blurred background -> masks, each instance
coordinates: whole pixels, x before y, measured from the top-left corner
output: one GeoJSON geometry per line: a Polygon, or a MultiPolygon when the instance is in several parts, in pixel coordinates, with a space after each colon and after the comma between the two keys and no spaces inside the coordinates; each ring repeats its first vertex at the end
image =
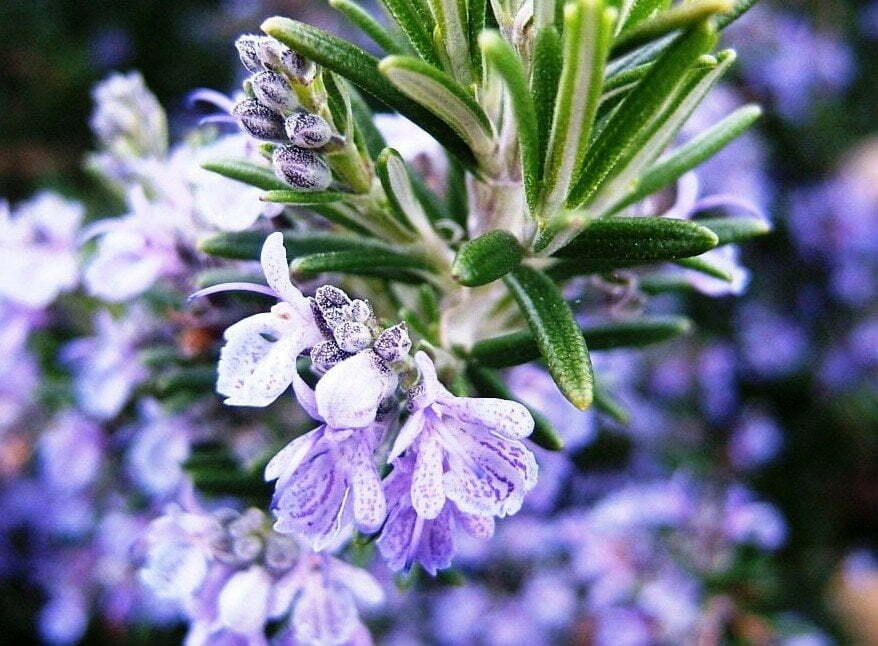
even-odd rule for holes
{"type": "MultiPolygon", "coordinates": [[[[767,115],[734,146],[710,162],[700,175],[708,190],[745,196],[763,209],[776,227],[771,236],[743,246],[743,264],[751,270],[750,287],[742,297],[711,298],[693,293],[684,297],[686,311],[697,322],[698,333],[668,348],[650,351],[629,380],[634,431],[621,431],[611,423],[597,422],[592,438],[574,458],[582,472],[622,469],[634,443],[660,425],[666,429],[657,448],[669,463],[722,473],[733,472],[763,499],[776,505],[786,522],[786,540],[765,565],[760,604],[807,618],[817,634],[842,642],[878,643],[878,578],[870,553],[878,528],[878,170],[878,2],[765,1],[726,33],[725,43],[737,49],[740,63],[714,99],[695,116],[699,128],[743,102],[758,101],[767,115]]],[[[90,87],[113,71],[139,70],[169,114],[172,137],[184,134],[198,119],[184,99],[196,86],[231,91],[240,79],[232,42],[239,33],[255,31],[264,16],[282,13],[344,32],[344,27],[324,3],[198,0],[86,2],[75,0],[3,0],[0,17],[0,195],[13,203],[47,187],[84,202],[97,212],[112,208],[96,182],[83,170],[82,157],[95,147],[88,122],[92,106],[90,87]]],[[[0,627],[0,639],[34,640],[33,617],[42,602],[38,586],[12,578],[0,593],[0,627]]],[[[114,641],[97,628],[88,639],[114,641]]]]}

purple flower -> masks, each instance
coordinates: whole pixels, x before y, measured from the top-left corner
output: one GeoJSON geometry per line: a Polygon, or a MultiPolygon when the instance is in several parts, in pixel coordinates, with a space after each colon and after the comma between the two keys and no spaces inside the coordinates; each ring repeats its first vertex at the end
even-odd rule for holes
{"type": "Polygon", "coordinates": [[[444,501],[444,505],[437,515],[427,518],[415,509],[412,502],[414,472],[416,468],[416,460],[414,456],[407,455],[395,460],[393,472],[384,480],[384,493],[388,500],[389,511],[387,521],[377,542],[378,548],[392,570],[409,569],[416,560],[428,572],[434,576],[438,570],[450,567],[455,550],[454,538],[457,528],[462,529],[472,537],[480,539],[490,538],[494,531],[494,517],[463,512],[449,500],[444,501]]]}
{"type": "Polygon", "coordinates": [[[46,484],[55,490],[73,493],[79,491],[92,484],[98,476],[104,455],[105,441],[102,429],[72,410],[60,415],[47,430],[42,433],[38,441],[38,450],[41,475],[46,484]]]}
{"type": "Polygon", "coordinates": [[[226,342],[221,352],[218,370],[217,392],[226,397],[226,405],[263,407],[270,404],[288,388],[293,380],[298,355],[324,338],[314,319],[311,303],[290,281],[288,263],[281,233],[276,232],[266,237],[261,256],[261,264],[269,287],[240,284],[224,284],[198,292],[195,296],[231,289],[249,289],[274,295],[281,300],[268,312],[250,316],[229,327],[224,334],[226,342]]]}
{"type": "Polygon", "coordinates": [[[59,294],[75,287],[78,281],[78,258],[75,238],[84,213],[82,205],[44,191],[10,212],[9,205],[0,200],[0,228],[3,232],[0,242],[0,295],[27,308],[40,308],[48,306],[59,294]]]}
{"type": "Polygon", "coordinates": [[[436,519],[445,506],[446,498],[455,503],[460,511],[481,516],[504,516],[514,514],[520,509],[525,493],[535,486],[537,479],[537,466],[533,453],[520,441],[532,432],[534,422],[528,410],[520,403],[499,399],[454,397],[438,380],[433,362],[425,352],[418,352],[415,358],[422,379],[410,393],[410,416],[401,429],[388,459],[392,461],[410,448],[416,456],[412,477],[411,500],[416,513],[426,519],[436,519]]]}
{"type": "Polygon", "coordinates": [[[134,389],[147,377],[147,371],[137,359],[138,344],[143,340],[152,321],[147,312],[139,307],[134,307],[120,320],[115,320],[108,311],[102,310],[95,317],[95,336],[77,339],[67,344],[62,351],[63,360],[74,371],[75,389],[79,405],[86,413],[99,419],[111,419],[123,409],[134,389]]]}
{"type": "Polygon", "coordinates": [[[181,218],[179,213],[166,203],[148,201],[142,188],[138,186],[131,190],[128,197],[132,209],[130,213],[120,217],[101,220],[93,224],[83,232],[82,240],[99,237],[96,252],[85,269],[84,274],[85,287],[90,294],[108,302],[127,302],[139,296],[161,278],[178,274],[186,268],[178,251],[181,218]]]}
{"type": "MultiPolygon", "coordinates": [[[[277,480],[272,508],[277,518],[274,529],[282,533],[293,533],[308,540],[314,550],[319,551],[334,544],[354,523],[361,531],[369,533],[377,531],[385,519],[386,504],[375,462],[374,453],[386,430],[389,420],[377,420],[363,428],[338,428],[326,423],[292,441],[269,462],[265,471],[266,480],[277,480]]],[[[315,394],[296,373],[293,382],[297,400],[314,419],[325,421],[319,412],[315,394]]]]}

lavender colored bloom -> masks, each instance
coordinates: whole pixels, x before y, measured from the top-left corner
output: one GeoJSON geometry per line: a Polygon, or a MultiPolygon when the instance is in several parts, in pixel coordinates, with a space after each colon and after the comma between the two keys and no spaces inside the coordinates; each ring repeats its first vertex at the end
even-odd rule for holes
{"type": "MultiPolygon", "coordinates": [[[[288,264],[281,233],[277,232],[267,237],[262,250],[261,263],[270,291],[281,300],[270,312],[253,315],[229,327],[224,334],[226,342],[221,352],[218,370],[217,392],[226,396],[226,405],[263,407],[270,404],[289,387],[295,374],[297,357],[306,349],[323,340],[323,336],[314,319],[311,303],[290,281],[288,264]]],[[[238,285],[225,285],[209,288],[211,292],[238,287],[238,285]]]]}
{"type": "Polygon", "coordinates": [[[142,189],[138,186],[130,191],[129,199],[132,209],[131,213],[117,218],[102,220],[92,225],[83,233],[86,239],[98,236],[97,250],[84,271],[84,280],[87,291],[94,296],[110,302],[124,302],[132,300],[147,290],[161,278],[177,274],[185,267],[177,249],[180,217],[178,213],[166,204],[148,201],[142,189]]]}
{"type": "Polygon", "coordinates": [[[461,512],[483,516],[504,516],[514,514],[520,509],[525,493],[535,486],[537,478],[537,466],[534,456],[521,441],[533,431],[533,420],[526,408],[519,403],[499,399],[454,397],[438,380],[433,362],[426,353],[420,352],[414,357],[420,373],[420,383],[411,391],[409,407],[412,413],[400,431],[388,458],[391,462],[410,448],[416,456],[412,478],[411,501],[416,513],[426,519],[436,519],[444,508],[446,499],[453,501],[461,512]]]}
{"type": "Polygon", "coordinates": [[[741,354],[749,366],[758,376],[771,379],[784,377],[798,368],[808,348],[808,340],[805,331],[799,322],[779,312],[764,304],[753,304],[743,308],[738,318],[738,338],[742,349],[741,354]]]}
{"type": "MultiPolygon", "coordinates": [[[[386,504],[375,462],[374,453],[386,430],[391,415],[385,413],[384,418],[362,428],[337,428],[326,423],[292,441],[269,462],[265,471],[266,480],[278,480],[271,506],[277,518],[274,529],[282,533],[293,533],[307,540],[316,552],[334,544],[354,524],[363,532],[371,533],[379,529],[386,516],[386,504]]],[[[294,375],[294,391],[299,402],[314,419],[324,421],[318,410],[315,394],[298,375],[294,375]]]]}
{"type": "Polygon", "coordinates": [[[729,492],[724,510],[725,522],[725,529],[728,537],[738,543],[750,543],[766,550],[775,550],[782,546],[786,539],[787,533],[786,523],[775,506],[768,503],[755,500],[750,492],[741,487],[734,487],[729,492]]]}
{"type": "Polygon", "coordinates": [[[133,391],[147,377],[147,372],[137,359],[138,346],[142,341],[151,324],[149,316],[144,309],[137,307],[131,309],[123,319],[117,320],[107,311],[100,311],[95,318],[95,335],[70,341],[63,349],[62,357],[73,372],[78,403],[84,412],[98,419],[109,419],[118,414],[126,404],[133,391]]]}
{"type": "Polygon", "coordinates": [[[166,117],[164,111],[154,95],[149,90],[139,72],[132,72],[128,74],[114,74],[95,86],[92,92],[96,107],[89,123],[104,147],[121,156],[162,157],[166,151],[168,138],[166,117]]]}
{"type": "Polygon", "coordinates": [[[430,574],[435,575],[438,570],[450,567],[455,550],[455,533],[460,528],[475,539],[489,539],[494,533],[494,520],[492,516],[463,512],[450,500],[446,500],[438,514],[428,517],[414,507],[412,500],[416,492],[413,481],[417,466],[415,457],[408,455],[395,460],[393,472],[384,480],[384,492],[388,502],[388,519],[377,542],[379,550],[392,570],[409,569],[416,560],[430,574]]]}
{"type": "Polygon", "coordinates": [[[728,451],[730,461],[735,468],[746,470],[757,468],[765,464],[777,456],[783,444],[782,432],[775,421],[767,414],[752,410],[746,411],[736,426],[730,439],[728,451]]]}
{"type": "Polygon", "coordinates": [[[38,452],[41,476],[46,485],[54,490],[75,493],[94,483],[99,473],[104,456],[105,442],[104,433],[100,427],[74,411],[69,411],[61,414],[41,436],[38,441],[38,452]]]}
{"type": "Polygon", "coordinates": [[[0,295],[27,308],[39,308],[47,306],[60,294],[75,287],[78,281],[78,262],[75,238],[85,211],[81,205],[51,193],[43,192],[26,202],[19,204],[12,212],[5,202],[0,201],[0,267],[0,295]]]}

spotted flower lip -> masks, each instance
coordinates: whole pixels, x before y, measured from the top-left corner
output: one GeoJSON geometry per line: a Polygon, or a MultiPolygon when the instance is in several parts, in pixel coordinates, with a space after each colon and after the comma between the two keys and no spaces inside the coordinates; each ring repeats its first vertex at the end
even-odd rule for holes
{"type": "Polygon", "coordinates": [[[268,312],[250,316],[229,327],[223,335],[226,343],[221,352],[218,368],[217,392],[226,397],[226,405],[264,407],[275,401],[292,383],[296,368],[296,360],[301,353],[324,338],[314,319],[310,302],[291,282],[282,233],[276,232],[267,237],[262,247],[261,264],[268,286],[245,283],[227,283],[196,292],[191,298],[224,291],[244,289],[274,296],[281,300],[268,312]]]}
{"type": "Polygon", "coordinates": [[[388,459],[394,460],[410,448],[416,456],[412,479],[411,499],[414,510],[423,518],[434,519],[440,515],[447,499],[453,501],[462,512],[487,516],[504,516],[514,514],[520,509],[525,493],[535,486],[537,478],[537,466],[534,454],[520,441],[532,433],[534,421],[527,409],[519,403],[500,399],[455,397],[438,380],[433,362],[425,352],[418,352],[415,358],[422,379],[409,395],[409,409],[413,412],[400,431],[388,459]]]}
{"type": "Polygon", "coordinates": [[[275,530],[282,533],[293,533],[309,541],[313,549],[320,551],[335,544],[353,524],[366,533],[378,531],[386,517],[386,503],[373,455],[387,428],[386,421],[376,421],[363,428],[335,428],[319,414],[317,396],[296,373],[293,384],[297,399],[309,415],[324,423],[315,429],[293,440],[268,463],[265,472],[266,480],[277,480],[272,506],[277,518],[275,530]]]}
{"type": "Polygon", "coordinates": [[[427,519],[414,509],[412,501],[413,486],[412,481],[416,458],[408,455],[395,460],[393,472],[384,480],[384,493],[388,500],[388,519],[376,544],[391,570],[408,570],[417,560],[431,576],[441,569],[448,568],[451,564],[455,549],[455,532],[460,528],[475,539],[488,539],[494,534],[494,517],[462,512],[453,502],[446,500],[436,518],[427,519]]]}

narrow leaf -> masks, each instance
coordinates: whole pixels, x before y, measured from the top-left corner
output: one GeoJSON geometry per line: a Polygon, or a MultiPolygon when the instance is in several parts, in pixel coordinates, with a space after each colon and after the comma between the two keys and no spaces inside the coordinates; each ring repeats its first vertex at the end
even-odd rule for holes
{"type": "Polygon", "coordinates": [[[739,217],[708,218],[700,218],[694,221],[699,225],[708,228],[716,234],[719,240],[718,245],[743,242],[770,232],[772,227],[766,220],[756,217],[739,217]]]}
{"type": "Polygon", "coordinates": [[[476,168],[472,152],[461,138],[444,123],[427,110],[401,93],[378,72],[378,61],[365,51],[342,39],[307,24],[281,17],[272,17],[262,24],[263,31],[279,40],[301,55],[343,76],[359,87],[410,119],[430,134],[454,154],[467,167],[476,168]]]}
{"type": "Polygon", "coordinates": [[[362,136],[370,158],[374,160],[382,150],[386,147],[386,143],[382,134],[374,124],[374,116],[370,108],[356,89],[352,88],[350,94],[352,115],[358,131],[362,136]]]}
{"type": "Polygon", "coordinates": [[[607,415],[617,422],[624,425],[628,423],[629,419],[628,413],[625,409],[602,384],[600,381],[596,381],[594,391],[594,403],[595,409],[607,415]]]}
{"type": "Polygon", "coordinates": [[[385,148],[378,157],[376,165],[377,173],[392,210],[399,221],[411,227],[419,233],[423,239],[441,244],[431,224],[431,220],[419,196],[420,192],[430,190],[425,187],[420,187],[414,182],[415,178],[398,152],[390,148],[385,148]]]}
{"type": "Polygon", "coordinates": [[[649,20],[622,32],[613,45],[612,50],[614,56],[626,53],[646,43],[657,39],[669,33],[688,28],[705,20],[716,14],[722,14],[732,10],[733,0],[690,0],[674,6],[649,20]]]}
{"type": "Polygon", "coordinates": [[[686,172],[698,166],[721,150],[750,127],[762,114],[762,109],[755,105],[748,105],[740,108],[694,138],[649,168],[637,184],[633,192],[613,209],[618,210],[635,203],[675,181],[686,172]]]}
{"type": "Polygon", "coordinates": [[[475,71],[477,76],[481,74],[481,56],[478,44],[478,36],[485,27],[487,6],[487,0],[468,0],[468,20],[469,40],[470,50],[472,58],[472,66],[475,71]]]}
{"type": "Polygon", "coordinates": [[[634,0],[630,3],[630,8],[624,18],[620,16],[617,32],[635,27],[646,20],[651,18],[658,13],[667,9],[671,0],[634,0]]]}
{"type": "Polygon", "coordinates": [[[568,199],[568,205],[575,206],[588,203],[604,182],[620,172],[637,153],[645,140],[655,132],[655,123],[666,110],[668,100],[685,85],[687,73],[698,57],[710,49],[716,41],[715,31],[706,24],[702,24],[679,38],[671,48],[650,68],[648,73],[621,105],[619,109],[590,148],[587,161],[568,199]]]}
{"type": "Polygon", "coordinates": [[[382,4],[407,38],[413,49],[423,59],[431,64],[438,65],[439,61],[433,46],[432,37],[432,22],[425,21],[425,15],[415,9],[420,0],[413,2],[409,0],[382,0],[382,4]]]}
{"type": "Polygon", "coordinates": [[[482,109],[469,93],[446,73],[422,61],[410,57],[392,56],[382,60],[379,65],[379,69],[395,87],[409,98],[415,101],[448,124],[469,146],[475,154],[481,158],[492,154],[495,148],[492,125],[482,109]]]}
{"type": "MultiPolygon", "coordinates": [[[[589,348],[594,351],[623,347],[639,347],[666,341],[691,330],[691,322],[686,317],[662,317],[656,316],[584,328],[580,330],[589,348]]],[[[481,365],[495,368],[508,367],[528,362],[540,358],[540,352],[533,334],[529,329],[475,342],[468,356],[481,365]]]]}
{"type": "MultiPolygon", "coordinates": [[[[288,257],[292,258],[308,254],[329,251],[376,248],[383,251],[384,246],[369,239],[350,236],[315,233],[302,233],[284,232],[284,244],[288,257]]],[[[259,260],[263,244],[268,233],[260,231],[243,231],[241,232],[218,233],[201,240],[198,245],[200,251],[218,257],[245,260],[259,260]]]]}
{"type": "Polygon", "coordinates": [[[583,162],[591,128],[601,93],[605,63],[609,50],[614,12],[606,9],[603,0],[577,0],[564,7],[564,31],[563,60],[558,92],[555,104],[550,139],[546,157],[541,200],[545,215],[550,217],[566,198],[571,184],[577,175],[583,162]]]}
{"type": "Polygon", "coordinates": [[[625,217],[594,220],[575,238],[565,247],[557,251],[555,255],[569,260],[568,264],[580,273],[592,273],[608,271],[614,269],[696,256],[718,245],[718,237],[709,229],[687,220],[657,217],[625,217]]]}
{"type": "Polygon", "coordinates": [[[559,433],[541,413],[515,397],[499,374],[494,371],[478,366],[470,364],[467,367],[467,375],[473,385],[481,396],[517,401],[527,407],[534,420],[534,430],[528,439],[544,449],[552,451],[561,451],[564,447],[564,442],[559,433]]]}
{"type": "Polygon", "coordinates": [[[511,234],[502,230],[496,230],[484,234],[463,244],[458,251],[452,266],[452,278],[464,286],[473,287],[486,284],[504,276],[520,264],[523,256],[523,251],[517,239],[511,234]]]}
{"type": "Polygon", "coordinates": [[[304,192],[292,190],[288,189],[271,190],[267,191],[261,195],[259,199],[266,202],[301,205],[322,204],[336,202],[345,198],[347,194],[329,191],[315,192],[304,192]]]}
{"type": "Polygon", "coordinates": [[[724,268],[714,264],[704,257],[696,256],[697,257],[685,258],[674,261],[674,264],[706,275],[716,279],[731,283],[734,277],[724,268]]]}
{"type": "Polygon", "coordinates": [[[285,190],[289,187],[278,178],[270,166],[264,166],[242,159],[227,158],[211,160],[202,164],[204,169],[264,190],[285,190]]]}
{"type": "Polygon", "coordinates": [[[592,401],[592,389],[593,379],[591,362],[585,342],[572,312],[554,283],[544,273],[523,264],[505,276],[504,281],[517,302],[529,325],[541,354],[550,373],[561,391],[573,405],[582,410],[587,409],[592,401]]]}
{"type": "Polygon", "coordinates": [[[436,270],[431,262],[418,253],[411,252],[397,251],[391,249],[383,250],[372,249],[368,250],[353,250],[333,251],[301,256],[292,261],[291,270],[296,273],[306,275],[312,275],[327,272],[334,272],[360,274],[364,273],[368,274],[373,270],[419,270],[432,272],[436,270]]]}
{"type": "Polygon", "coordinates": [[[389,32],[365,10],[358,4],[350,0],[329,0],[329,4],[344,15],[352,24],[360,29],[384,51],[388,54],[408,54],[407,48],[397,41],[395,37],[389,32]]]}
{"type": "Polygon", "coordinates": [[[562,45],[559,33],[552,25],[539,31],[536,38],[534,46],[530,87],[536,112],[537,125],[540,144],[540,159],[541,167],[544,163],[551,133],[552,122],[562,65],[562,45]]]}
{"type": "Polygon", "coordinates": [[[523,177],[528,204],[533,212],[536,207],[542,170],[542,162],[540,157],[538,127],[535,109],[528,85],[523,65],[507,41],[496,31],[484,31],[479,37],[479,45],[485,58],[500,74],[508,90],[517,123],[517,129],[523,177]]]}
{"type": "Polygon", "coordinates": [[[727,27],[736,20],[758,2],[760,0],[736,0],[731,10],[718,17],[717,22],[717,27],[722,30],[727,27]]]}

